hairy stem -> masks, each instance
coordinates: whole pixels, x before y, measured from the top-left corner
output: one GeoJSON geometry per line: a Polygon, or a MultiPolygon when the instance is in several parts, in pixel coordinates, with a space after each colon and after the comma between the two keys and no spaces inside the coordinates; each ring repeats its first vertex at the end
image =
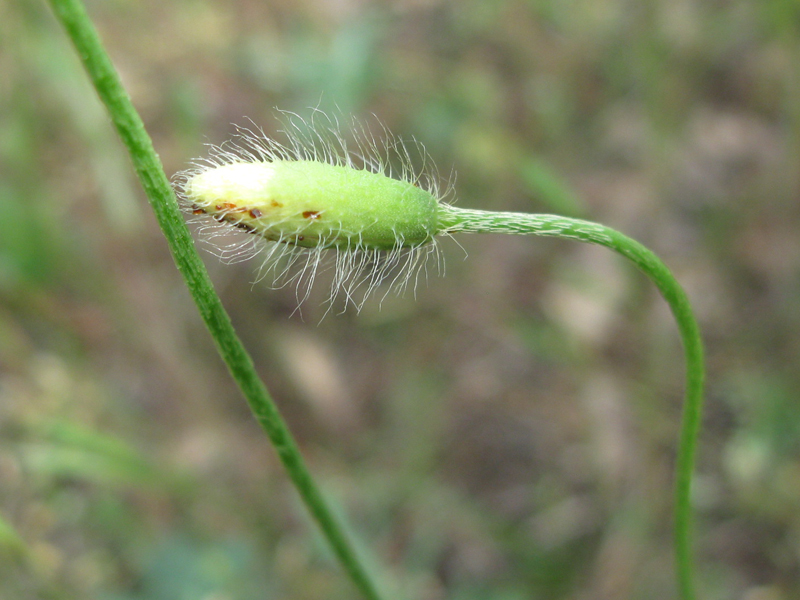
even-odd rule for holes
{"type": "Polygon", "coordinates": [[[686,294],[664,263],[651,251],[636,241],[608,227],[588,221],[552,215],[497,212],[464,209],[442,204],[439,210],[439,225],[443,233],[471,232],[486,233],[530,234],[568,239],[605,246],[633,261],[655,284],[667,302],[677,322],[686,357],[686,387],[676,466],[674,519],[675,523],[675,555],[679,595],[684,600],[694,600],[695,596],[693,555],[691,537],[692,533],[691,488],[696,450],[701,420],[705,371],[702,342],[699,329],[686,294]]]}
{"type": "Polygon", "coordinates": [[[120,80],[80,0],[50,0],[53,10],[70,37],[98,94],[105,105],[118,132],[129,152],[138,176],[165,236],[177,267],[180,271],[221,356],[246,399],[254,415],[269,437],[290,477],[309,511],[317,522],[341,564],[366,599],[379,600],[377,589],[367,570],[356,554],[351,542],[321,493],[305,463],[294,440],[269,393],[256,373],[252,360],[238,337],[201,261],[181,214],[173,191],[142,122],[120,80]]]}

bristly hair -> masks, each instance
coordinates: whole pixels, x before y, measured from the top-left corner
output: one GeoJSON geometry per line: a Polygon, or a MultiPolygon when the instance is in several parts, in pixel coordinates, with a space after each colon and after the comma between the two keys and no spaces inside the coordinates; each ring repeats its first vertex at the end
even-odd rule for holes
{"type": "Polygon", "coordinates": [[[237,131],[235,138],[220,145],[209,144],[209,156],[192,161],[190,168],[179,173],[173,178],[184,212],[192,215],[190,222],[198,223],[200,236],[223,262],[234,263],[258,256],[264,257],[255,281],[268,280],[274,289],[294,285],[299,307],[308,297],[319,272],[332,271],[330,292],[326,301],[330,309],[340,294],[344,295],[344,309],[351,304],[359,312],[367,299],[385,283],[381,301],[391,292],[401,294],[410,287],[415,290],[420,280],[427,278],[429,264],[433,263],[438,274],[444,271],[443,259],[434,235],[423,242],[408,243],[401,232],[396,232],[392,249],[377,249],[363,242],[360,230],[347,232],[356,241],[346,246],[322,238],[314,246],[304,247],[291,243],[289,235],[276,240],[267,240],[228,209],[224,209],[209,217],[188,198],[188,185],[195,177],[216,168],[239,163],[270,163],[282,161],[311,161],[377,174],[409,183],[430,193],[437,202],[445,202],[453,193],[453,176],[442,186],[438,170],[422,144],[414,139],[404,140],[392,134],[376,119],[380,134],[376,136],[366,124],[355,118],[340,119],[314,107],[308,120],[293,112],[278,111],[283,127],[278,131],[286,137],[286,142],[275,141],[251,120],[251,127],[235,126],[237,131]]]}

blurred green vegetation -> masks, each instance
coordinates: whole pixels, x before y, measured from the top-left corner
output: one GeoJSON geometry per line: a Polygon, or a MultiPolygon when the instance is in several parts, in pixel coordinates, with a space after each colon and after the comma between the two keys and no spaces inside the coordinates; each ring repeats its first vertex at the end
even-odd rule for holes
{"type": "MultiPolygon", "coordinates": [[[[423,142],[444,174],[454,171],[459,206],[576,214],[606,223],[650,245],[671,265],[693,299],[706,336],[711,374],[697,485],[698,558],[704,599],[782,600],[800,597],[800,235],[800,4],[792,0],[563,0],[343,2],[119,0],[88,5],[170,174],[230,135],[246,116],[278,137],[275,107],[307,114],[310,106],[378,118],[397,134],[423,142]]],[[[208,265],[237,326],[324,485],[383,574],[394,599],[671,598],[671,471],[682,389],[682,360],[673,323],[653,288],[606,250],[546,240],[469,237],[445,246],[447,278],[432,276],[413,293],[322,320],[324,284],[296,314],[294,292],[250,285],[258,264],[221,265],[209,254],[208,265]]],[[[64,37],[42,2],[14,0],[0,4],[0,495],[0,599],[352,598],[352,591],[314,532],[262,434],[229,380],[181,284],[125,156],[64,37]]]]}

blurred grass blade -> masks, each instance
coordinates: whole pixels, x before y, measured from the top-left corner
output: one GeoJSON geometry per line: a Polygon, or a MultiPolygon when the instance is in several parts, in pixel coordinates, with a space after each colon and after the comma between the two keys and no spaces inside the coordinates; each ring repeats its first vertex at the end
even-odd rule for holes
{"type": "Polygon", "coordinates": [[[0,514],[0,558],[9,559],[21,559],[28,553],[27,546],[14,527],[0,514]]]}
{"type": "Polygon", "coordinates": [[[584,204],[563,178],[559,176],[551,166],[536,157],[532,156],[522,160],[519,169],[520,178],[532,197],[546,206],[552,211],[566,216],[577,217],[583,217],[586,212],[584,204]]]}
{"type": "Polygon", "coordinates": [[[22,458],[27,468],[36,473],[59,477],[67,477],[84,479],[100,485],[181,490],[189,481],[183,476],[158,467],[144,455],[120,439],[84,427],[78,424],[60,420],[48,424],[31,433],[34,441],[21,445],[22,458]]]}

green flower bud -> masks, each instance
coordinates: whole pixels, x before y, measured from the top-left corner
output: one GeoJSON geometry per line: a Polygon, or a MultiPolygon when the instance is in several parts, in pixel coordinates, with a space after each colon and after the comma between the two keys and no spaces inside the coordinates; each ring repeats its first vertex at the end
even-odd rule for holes
{"type": "Polygon", "coordinates": [[[430,193],[406,181],[395,180],[379,173],[321,162],[276,160],[271,162],[237,162],[210,168],[187,178],[183,188],[185,198],[194,211],[199,211],[261,236],[266,240],[308,248],[337,248],[349,250],[393,250],[399,247],[414,247],[430,242],[437,229],[437,199],[430,193]]]}
{"type": "MultiPolygon", "coordinates": [[[[442,207],[435,168],[416,176],[408,147],[385,131],[380,143],[363,125],[353,122],[349,129],[356,132],[355,147],[352,151],[335,122],[316,110],[310,123],[285,112],[288,143],[284,145],[252,131],[242,128],[239,143],[211,147],[210,157],[196,163],[194,168],[178,174],[176,184],[185,210],[206,220],[209,215],[217,222],[207,237],[212,240],[237,229],[253,234],[232,245],[229,239],[216,249],[223,259],[238,260],[260,254],[266,257],[258,279],[272,273],[275,287],[296,283],[300,302],[306,298],[321,266],[333,265],[331,301],[343,290],[347,300],[360,308],[368,296],[384,281],[391,280],[390,290],[402,291],[409,282],[416,282],[431,256],[438,257],[435,235],[442,233],[439,221],[442,207]],[[399,168],[400,178],[393,178],[393,166],[399,168]]],[[[424,164],[431,165],[423,148],[416,145],[424,164]]]]}

